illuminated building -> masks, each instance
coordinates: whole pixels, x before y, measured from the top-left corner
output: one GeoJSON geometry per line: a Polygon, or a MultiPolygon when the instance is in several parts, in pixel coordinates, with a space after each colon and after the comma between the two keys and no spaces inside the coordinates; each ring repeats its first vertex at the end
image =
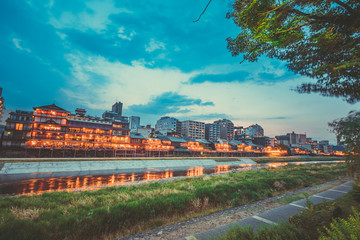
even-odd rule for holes
{"type": "Polygon", "coordinates": [[[5,108],[4,103],[4,98],[2,96],[2,89],[0,86],[0,140],[5,128],[6,124],[6,120],[10,117],[11,110],[5,108]]]}
{"type": "Polygon", "coordinates": [[[25,146],[25,142],[30,138],[32,124],[33,114],[32,112],[16,110],[16,112],[12,112],[11,111],[10,116],[6,121],[6,125],[3,140],[3,147],[10,148],[22,148],[25,146]]]}
{"type": "Polygon", "coordinates": [[[149,138],[147,142],[147,145],[145,145],[145,150],[150,151],[169,151],[174,149],[174,146],[171,145],[171,141],[158,139],[159,138],[149,138]]]}
{"type": "Polygon", "coordinates": [[[257,124],[253,124],[255,125],[252,125],[244,129],[245,134],[251,138],[256,137],[260,137],[264,136],[264,132],[263,128],[259,125],[257,124]]]}
{"type": "Polygon", "coordinates": [[[216,151],[221,152],[228,152],[232,151],[232,148],[228,141],[224,139],[218,139],[217,143],[215,143],[215,147],[216,151]]]}
{"type": "Polygon", "coordinates": [[[219,130],[220,136],[221,139],[232,140],[234,137],[234,125],[231,120],[225,119],[220,120],[214,121],[214,124],[218,126],[219,126],[219,130]]]}
{"type": "Polygon", "coordinates": [[[201,122],[200,122],[189,120],[185,121],[184,121],[180,124],[182,124],[182,129],[181,133],[186,137],[197,139],[205,139],[205,123],[201,122]]]}
{"type": "Polygon", "coordinates": [[[131,149],[128,124],[126,117],[119,117],[115,118],[110,121],[103,120],[95,117],[85,116],[86,112],[84,109],[77,109],[75,114],[69,114],[71,113],[53,104],[34,108],[34,112],[33,125],[31,133],[31,139],[27,143],[27,148],[40,148],[63,149],[131,149]]]}
{"type": "Polygon", "coordinates": [[[223,120],[218,120],[211,124],[206,124],[205,127],[205,138],[210,141],[215,141],[220,138],[221,139],[232,140],[234,137],[234,125],[231,121],[226,119],[221,119],[223,120]]]}
{"type": "Polygon", "coordinates": [[[235,145],[236,145],[236,149],[234,150],[239,151],[245,151],[245,145],[244,143],[237,140],[232,140],[231,143],[235,145]]]}
{"type": "Polygon", "coordinates": [[[244,132],[244,128],[241,126],[237,126],[235,127],[234,128],[234,139],[236,140],[240,140],[238,139],[244,138],[245,133],[244,132]]]}
{"type": "Polygon", "coordinates": [[[0,89],[0,119],[2,115],[2,111],[4,107],[4,98],[2,96],[2,92],[3,88],[1,86],[0,89]]]}
{"type": "Polygon", "coordinates": [[[32,147],[53,148],[59,148],[64,147],[65,143],[65,136],[67,128],[67,119],[71,113],[59,107],[54,104],[51,105],[49,105],[38,107],[34,107],[34,112],[32,129],[31,134],[31,140],[26,143],[27,147],[34,148],[32,147]]]}
{"type": "Polygon", "coordinates": [[[172,117],[164,116],[165,117],[161,117],[157,122],[155,126],[155,130],[166,136],[169,132],[170,133],[178,135],[181,135],[181,122],[177,119],[172,117]]]}

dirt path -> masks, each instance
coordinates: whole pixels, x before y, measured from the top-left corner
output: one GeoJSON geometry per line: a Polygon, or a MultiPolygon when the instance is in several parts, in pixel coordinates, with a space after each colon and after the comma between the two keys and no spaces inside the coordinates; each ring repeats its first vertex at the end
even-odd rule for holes
{"type": "Polygon", "coordinates": [[[304,193],[311,195],[321,192],[341,184],[347,180],[345,179],[340,179],[318,185],[286,193],[270,198],[245,205],[221,211],[208,215],[196,218],[166,226],[161,227],[156,229],[127,237],[122,239],[130,240],[131,239],[138,240],[142,239],[161,240],[170,240],[181,239],[191,235],[222,226],[260,213],[265,211],[285,205],[290,202],[295,201],[304,197],[304,193]]]}

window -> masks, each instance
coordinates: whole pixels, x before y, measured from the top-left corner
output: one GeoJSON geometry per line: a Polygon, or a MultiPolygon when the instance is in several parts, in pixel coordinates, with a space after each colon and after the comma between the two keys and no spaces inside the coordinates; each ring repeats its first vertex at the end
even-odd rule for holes
{"type": "Polygon", "coordinates": [[[16,124],[15,129],[18,130],[23,130],[23,124],[17,123],[16,124]]]}

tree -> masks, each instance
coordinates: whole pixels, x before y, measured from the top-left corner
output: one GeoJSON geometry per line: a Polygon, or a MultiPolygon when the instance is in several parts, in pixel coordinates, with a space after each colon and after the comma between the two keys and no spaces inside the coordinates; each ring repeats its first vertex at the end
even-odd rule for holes
{"type": "Polygon", "coordinates": [[[360,101],[360,0],[236,0],[233,6],[234,11],[230,14],[234,21],[240,28],[240,32],[236,38],[227,38],[228,48],[234,57],[243,53],[243,60],[254,62],[262,55],[286,61],[289,69],[296,73],[316,79],[316,83],[304,83],[296,88],[297,92],[304,93],[316,92],[326,96],[343,97],[347,102],[352,103],[360,101]]]}
{"type": "Polygon", "coordinates": [[[333,128],[333,132],[336,134],[338,142],[342,142],[345,146],[345,151],[347,154],[347,160],[349,173],[356,181],[358,187],[360,187],[360,112],[350,112],[348,116],[344,118],[338,119],[340,120],[335,120],[328,125],[333,128]]]}

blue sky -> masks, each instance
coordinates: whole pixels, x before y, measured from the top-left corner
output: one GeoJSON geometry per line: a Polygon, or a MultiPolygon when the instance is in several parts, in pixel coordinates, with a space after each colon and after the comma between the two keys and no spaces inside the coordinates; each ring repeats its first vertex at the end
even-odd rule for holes
{"type": "Polygon", "coordinates": [[[173,116],[183,120],[189,119],[210,122],[222,118],[230,118],[236,125],[243,126],[258,123],[264,127],[266,135],[272,136],[294,131],[319,139],[329,139],[334,142],[334,136],[329,131],[327,123],[332,120],[344,116],[351,110],[359,108],[359,104],[350,105],[339,99],[322,97],[314,94],[308,95],[301,95],[289,90],[304,81],[313,81],[287,71],[285,63],[264,57],[255,63],[240,63],[242,57],[232,57],[226,47],[226,37],[235,37],[239,30],[231,20],[225,18],[227,12],[230,8],[230,1],[213,1],[199,22],[194,22],[207,4],[207,0],[161,1],[126,1],[112,0],[94,1],[72,0],[3,0],[0,4],[0,70],[1,74],[0,85],[4,90],[5,106],[9,109],[31,110],[32,107],[54,103],[72,112],[78,107],[86,108],[90,114],[99,116],[117,100],[124,103],[123,114],[140,116],[142,124],[155,124],[156,120],[165,115],[173,116]]]}

